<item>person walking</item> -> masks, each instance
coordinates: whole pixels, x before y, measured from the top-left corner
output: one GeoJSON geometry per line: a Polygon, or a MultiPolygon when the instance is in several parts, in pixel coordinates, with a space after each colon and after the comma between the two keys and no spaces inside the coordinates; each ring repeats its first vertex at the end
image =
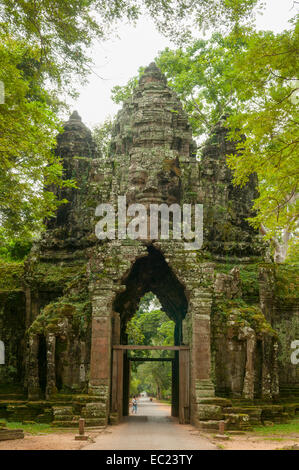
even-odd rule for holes
{"type": "Polygon", "coordinates": [[[132,414],[137,414],[137,400],[135,394],[132,400],[132,414]]]}

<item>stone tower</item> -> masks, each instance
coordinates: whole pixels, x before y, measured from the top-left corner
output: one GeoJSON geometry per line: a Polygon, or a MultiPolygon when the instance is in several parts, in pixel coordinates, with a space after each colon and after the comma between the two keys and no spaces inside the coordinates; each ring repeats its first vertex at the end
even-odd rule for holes
{"type": "MultiPolygon", "coordinates": [[[[73,113],[57,140],[57,152],[63,159],[66,177],[75,177],[79,188],[63,189],[60,195],[70,201],[59,209],[57,218],[49,221],[46,231],[32,251],[25,266],[23,288],[26,299],[25,326],[29,340],[27,346],[24,382],[30,401],[43,396],[51,403],[68,404],[64,392],[72,393],[73,405],[57,411],[53,404],[54,420],[59,424],[79,413],[91,424],[103,424],[120,419],[127,411],[129,387],[129,357],[126,348],[126,324],[133,316],[143,295],[150,290],[157,296],[165,312],[175,323],[173,366],[172,412],[183,422],[191,422],[206,428],[217,427],[219,419],[225,418],[229,426],[236,418],[228,398],[278,398],[280,376],[288,389],[299,387],[299,381],[291,366],[278,357],[279,332],[282,327],[278,320],[273,290],[276,280],[272,265],[259,267],[264,249],[257,233],[250,227],[245,219],[251,216],[251,202],[256,190],[254,176],[244,189],[233,188],[230,172],[225,163],[225,155],[235,151],[233,143],[227,142],[225,129],[221,123],[207,142],[200,160],[196,158],[196,149],[187,117],[177,96],[167,85],[165,78],[154,63],[147,67],[134,92],[117,115],[114,127],[109,158],[103,158],[97,152],[90,133],[77,113],[73,113]],[[173,228],[170,223],[170,239],[153,238],[147,229],[137,240],[125,235],[100,241],[94,233],[98,220],[94,212],[100,203],[111,203],[118,218],[119,198],[124,197],[121,210],[125,213],[131,204],[141,204],[147,210],[151,204],[165,205],[203,204],[204,235],[202,249],[186,250],[184,239],[173,238],[173,228]],[[275,317],[278,333],[272,326],[275,317]],[[290,375],[279,371],[290,369],[290,375]]],[[[125,220],[126,226],[133,220],[133,214],[127,213],[125,220]]],[[[296,316],[293,305],[289,321],[296,316]]]]}

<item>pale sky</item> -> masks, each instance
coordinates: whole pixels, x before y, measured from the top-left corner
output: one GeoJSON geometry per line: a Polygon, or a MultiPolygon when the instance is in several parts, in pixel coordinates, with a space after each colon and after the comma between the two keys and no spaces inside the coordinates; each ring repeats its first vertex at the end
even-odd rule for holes
{"type": "MultiPolygon", "coordinates": [[[[111,101],[111,89],[116,85],[124,85],[132,76],[136,75],[140,66],[146,66],[155,59],[158,53],[166,47],[175,47],[168,39],[159,34],[151,20],[142,16],[135,27],[128,25],[122,25],[118,31],[119,38],[102,43],[97,43],[92,52],[92,56],[94,63],[93,72],[89,78],[89,83],[79,89],[80,95],[76,101],[66,100],[71,106],[72,110],[76,109],[81,116],[84,123],[90,128],[101,123],[109,116],[113,116],[120,107],[111,101]]],[[[258,16],[257,21],[258,29],[272,30],[278,32],[288,27],[288,20],[295,15],[295,8],[291,9],[293,4],[293,0],[266,0],[266,9],[263,16],[258,16]]]]}

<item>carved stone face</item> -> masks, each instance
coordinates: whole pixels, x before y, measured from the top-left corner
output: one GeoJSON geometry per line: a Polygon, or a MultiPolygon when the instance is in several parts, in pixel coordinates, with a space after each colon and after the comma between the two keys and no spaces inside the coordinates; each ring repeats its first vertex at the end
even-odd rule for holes
{"type": "Polygon", "coordinates": [[[180,202],[181,188],[180,170],[177,159],[158,158],[144,159],[142,161],[132,158],[129,170],[127,200],[127,204],[139,203],[148,207],[150,203],[157,204],[165,203],[169,205],[180,202]]]}

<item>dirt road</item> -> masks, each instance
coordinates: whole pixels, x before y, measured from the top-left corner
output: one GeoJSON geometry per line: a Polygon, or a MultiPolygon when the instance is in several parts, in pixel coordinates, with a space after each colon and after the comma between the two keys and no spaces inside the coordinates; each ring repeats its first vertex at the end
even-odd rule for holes
{"type": "Polygon", "coordinates": [[[217,447],[212,444],[209,440],[200,436],[195,432],[195,428],[189,425],[179,425],[176,420],[170,417],[170,406],[160,403],[150,402],[149,399],[139,399],[137,414],[125,418],[124,422],[116,426],[112,426],[95,438],[95,443],[86,446],[83,450],[99,450],[103,449],[108,450],[184,450],[213,450],[217,447]]]}

